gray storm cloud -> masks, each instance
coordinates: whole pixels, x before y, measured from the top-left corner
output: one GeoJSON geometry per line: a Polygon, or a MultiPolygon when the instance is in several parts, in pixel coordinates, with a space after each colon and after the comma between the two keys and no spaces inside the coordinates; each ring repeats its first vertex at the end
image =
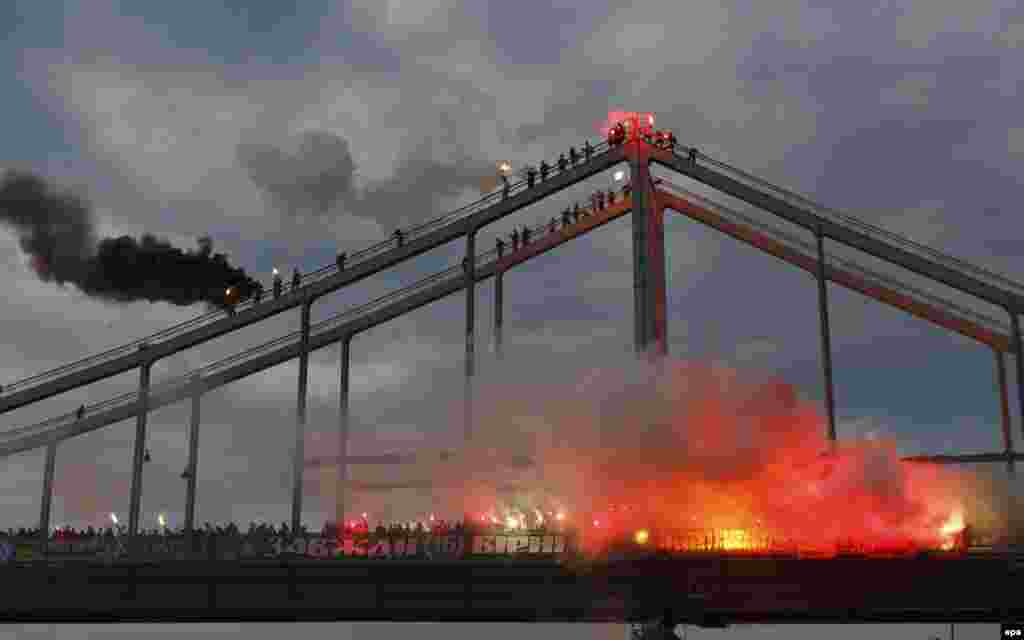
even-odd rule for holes
{"type": "Polygon", "coordinates": [[[302,133],[294,153],[273,144],[245,142],[237,146],[237,158],[252,180],[281,212],[293,216],[323,216],[341,210],[376,221],[388,228],[413,220],[419,220],[439,213],[443,197],[458,195],[467,189],[476,189],[495,173],[493,165],[459,151],[442,161],[436,160],[434,152],[438,146],[450,146],[452,123],[448,123],[447,134],[438,139],[428,139],[403,154],[392,178],[372,183],[360,189],[356,185],[357,168],[347,140],[331,132],[311,131],[302,133]]]}

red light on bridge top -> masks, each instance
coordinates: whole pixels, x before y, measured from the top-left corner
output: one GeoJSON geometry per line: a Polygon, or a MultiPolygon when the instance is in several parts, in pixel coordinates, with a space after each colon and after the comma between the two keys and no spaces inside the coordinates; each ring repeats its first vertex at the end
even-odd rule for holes
{"type": "Polygon", "coordinates": [[[625,127],[628,137],[632,137],[632,134],[636,131],[642,133],[652,130],[654,125],[654,115],[650,112],[639,112],[609,111],[605,122],[601,123],[598,128],[602,136],[607,137],[612,128],[621,123],[625,127]]]}

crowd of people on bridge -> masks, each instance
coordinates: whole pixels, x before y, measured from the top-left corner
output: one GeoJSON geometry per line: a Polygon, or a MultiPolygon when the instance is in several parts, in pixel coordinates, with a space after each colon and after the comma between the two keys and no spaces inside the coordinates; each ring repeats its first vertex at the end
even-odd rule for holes
{"type": "MultiPolygon", "coordinates": [[[[512,250],[516,251],[530,244],[534,234],[546,233],[555,233],[560,229],[565,230],[578,223],[614,205],[617,199],[617,193],[621,193],[623,200],[631,195],[632,184],[627,180],[619,191],[612,189],[595,191],[590,198],[589,208],[581,207],[579,202],[575,202],[561,211],[560,217],[552,217],[549,221],[540,223],[532,227],[525,225],[520,229],[515,227],[509,235],[512,250]]],[[[497,257],[501,258],[507,245],[503,238],[499,236],[496,240],[497,257]]]]}
{"type": "MultiPolygon", "coordinates": [[[[529,528],[513,527],[496,520],[481,520],[467,517],[463,520],[448,520],[431,516],[428,520],[386,523],[380,520],[373,528],[367,518],[348,520],[339,528],[336,523],[326,522],[319,531],[309,528],[304,524],[294,531],[285,523],[276,526],[265,522],[251,522],[245,531],[233,523],[214,525],[208,522],[194,528],[194,534],[201,536],[246,539],[286,538],[318,535],[333,538],[371,538],[375,539],[398,538],[416,538],[428,536],[473,534],[480,535],[522,534],[543,535],[557,531],[542,523],[534,523],[529,528]]],[[[86,541],[99,538],[110,539],[129,535],[128,527],[123,522],[102,527],[89,526],[84,528],[54,527],[47,539],[54,541],[86,541]]],[[[138,535],[145,538],[185,537],[186,533],[184,526],[140,528],[138,535]]],[[[39,540],[40,528],[19,527],[0,530],[0,540],[39,540]]]]}

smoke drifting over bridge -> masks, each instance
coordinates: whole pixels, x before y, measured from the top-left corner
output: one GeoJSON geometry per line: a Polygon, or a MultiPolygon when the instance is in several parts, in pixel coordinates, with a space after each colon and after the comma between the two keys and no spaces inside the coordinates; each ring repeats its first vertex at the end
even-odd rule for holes
{"type": "Polygon", "coordinates": [[[201,237],[197,250],[185,251],[147,233],[138,239],[127,236],[97,240],[92,212],[89,203],[76,195],[61,191],[39,176],[22,171],[6,171],[0,179],[0,223],[9,227],[19,236],[21,249],[30,257],[32,268],[43,281],[74,285],[88,295],[115,302],[147,301],[187,305],[203,302],[213,305],[223,304],[226,287],[237,287],[244,297],[257,284],[243,269],[230,266],[223,254],[213,253],[211,239],[201,237]]]}
{"type": "Polygon", "coordinates": [[[635,526],[654,525],[677,531],[689,528],[761,532],[811,548],[851,541],[871,547],[904,544],[933,549],[946,542],[943,532],[965,521],[986,532],[1019,537],[1020,531],[1007,531],[1007,487],[987,482],[981,475],[928,464],[903,462],[893,440],[845,438],[832,454],[817,404],[801,399],[792,385],[760,375],[696,362],[668,361],[656,366],[625,361],[581,371],[568,365],[555,372],[539,371],[524,361],[519,380],[505,370],[477,394],[479,438],[465,455],[414,475],[451,488],[452,510],[487,517],[561,509],[579,526],[590,527],[583,514],[604,512],[611,505],[627,506],[635,515],[635,526]],[[508,492],[487,481],[501,465],[489,461],[490,451],[529,456],[535,462],[534,472],[516,473],[518,489],[508,492]]]}

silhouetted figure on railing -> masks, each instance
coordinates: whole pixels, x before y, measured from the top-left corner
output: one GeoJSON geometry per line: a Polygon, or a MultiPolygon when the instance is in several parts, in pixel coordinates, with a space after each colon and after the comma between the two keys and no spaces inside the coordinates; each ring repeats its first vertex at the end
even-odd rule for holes
{"type": "Polygon", "coordinates": [[[340,252],[336,258],[336,264],[339,271],[344,271],[345,265],[347,258],[347,252],[340,252]]]}
{"type": "Polygon", "coordinates": [[[527,188],[533,188],[535,182],[536,176],[536,170],[531,167],[526,170],[527,184],[527,188]]]}
{"type": "Polygon", "coordinates": [[[553,233],[556,231],[557,227],[557,220],[554,216],[549,220],[548,229],[549,233],[553,233]]]}
{"type": "Polygon", "coordinates": [[[260,304],[264,291],[263,285],[261,283],[257,282],[254,289],[253,296],[254,304],[260,304]]]}
{"type": "Polygon", "coordinates": [[[691,147],[688,152],[689,154],[689,160],[692,165],[696,166],[697,160],[698,151],[695,147],[691,147]]]}
{"type": "Polygon", "coordinates": [[[501,258],[503,255],[505,244],[503,240],[500,237],[496,239],[496,248],[497,258],[501,258]]]}
{"type": "Polygon", "coordinates": [[[403,246],[404,240],[403,233],[401,229],[396,229],[393,234],[393,236],[396,242],[397,247],[403,246]]]}
{"type": "Polygon", "coordinates": [[[560,172],[565,172],[568,164],[565,154],[564,153],[559,156],[557,161],[557,165],[560,172]]]}
{"type": "Polygon", "coordinates": [[[503,183],[502,190],[502,196],[503,200],[507,200],[510,195],[510,185],[507,176],[503,175],[502,174],[501,179],[503,183]]]}
{"type": "Polygon", "coordinates": [[[293,291],[298,289],[301,285],[301,274],[297,268],[294,269],[291,285],[293,291]]]}
{"type": "Polygon", "coordinates": [[[511,237],[512,241],[513,251],[518,251],[520,243],[520,238],[519,233],[517,229],[513,229],[511,233],[511,237]]]}
{"type": "Polygon", "coordinates": [[[82,405],[76,410],[75,415],[77,420],[82,420],[82,419],[84,415],[85,409],[84,405],[82,405]]]}
{"type": "Polygon", "coordinates": [[[562,217],[562,224],[563,228],[570,226],[570,217],[571,213],[568,207],[563,210],[561,215],[562,217]]]}
{"type": "Polygon", "coordinates": [[[677,143],[677,140],[673,132],[668,132],[666,140],[668,150],[674,151],[677,143]]]}
{"type": "Polygon", "coordinates": [[[577,151],[575,147],[570,147],[569,152],[569,159],[571,166],[575,167],[579,160],[579,156],[577,151]]]}
{"type": "Polygon", "coordinates": [[[605,206],[605,197],[603,191],[598,191],[597,196],[597,200],[598,210],[603,210],[605,206]]]}
{"type": "Polygon", "coordinates": [[[279,273],[275,269],[274,275],[272,287],[273,287],[273,295],[275,299],[279,298],[282,295],[283,285],[282,279],[279,273]]]}
{"type": "Polygon", "coordinates": [[[584,151],[585,161],[589,162],[594,152],[594,150],[589,141],[585,141],[584,147],[584,151]]]}
{"type": "Polygon", "coordinates": [[[622,123],[619,123],[608,130],[607,140],[609,147],[619,146],[624,143],[626,135],[625,128],[622,123]]]}
{"type": "Polygon", "coordinates": [[[614,190],[610,189],[609,189],[607,193],[608,205],[610,206],[614,204],[615,200],[615,194],[614,190]]]}
{"type": "Polygon", "coordinates": [[[470,260],[467,256],[462,259],[461,265],[464,273],[468,274],[470,270],[470,260]]]}
{"type": "Polygon", "coordinates": [[[550,170],[550,165],[547,164],[546,161],[541,161],[539,166],[541,181],[546,181],[547,177],[550,170]]]}
{"type": "Polygon", "coordinates": [[[574,202],[572,210],[573,222],[576,223],[580,220],[580,208],[578,202],[574,202]]]}
{"type": "Polygon", "coordinates": [[[529,240],[531,232],[529,226],[524,226],[522,233],[522,243],[524,247],[529,244],[529,240]]]}

